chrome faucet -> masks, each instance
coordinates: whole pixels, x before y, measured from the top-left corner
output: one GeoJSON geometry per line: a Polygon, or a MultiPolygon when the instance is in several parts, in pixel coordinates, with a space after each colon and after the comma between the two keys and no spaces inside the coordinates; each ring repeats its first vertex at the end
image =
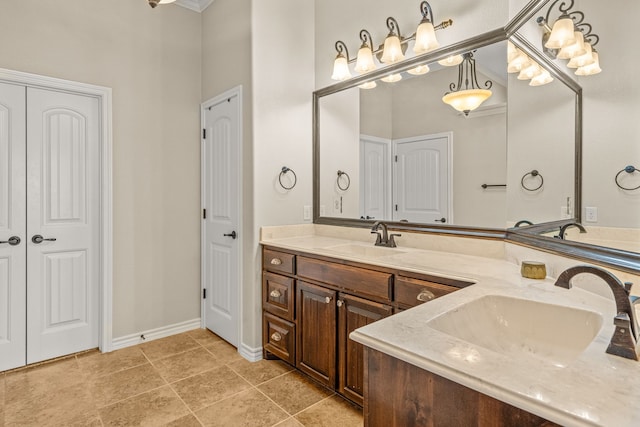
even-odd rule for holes
{"type": "Polygon", "coordinates": [[[630,297],[630,291],[633,283],[628,282],[623,284],[614,275],[603,269],[597,267],[587,266],[577,266],[568,269],[561,273],[554,285],[568,289],[572,287],[570,282],[573,277],[582,273],[587,273],[592,274],[604,280],[609,286],[613,293],[616,304],[616,311],[617,315],[614,318],[615,331],[606,352],[615,355],[634,360],[638,360],[638,353],[637,344],[639,331],[637,320],[635,314],[635,306],[638,301],[638,297],[630,297]]]}
{"type": "Polygon", "coordinates": [[[371,233],[377,235],[376,239],[375,246],[393,247],[397,247],[396,243],[394,239],[395,236],[400,237],[400,234],[393,234],[389,235],[387,226],[384,222],[380,221],[376,221],[372,226],[371,233]],[[377,229],[382,228],[382,236],[377,229]]]}
{"type": "Polygon", "coordinates": [[[565,233],[568,228],[573,226],[577,227],[580,231],[580,233],[584,233],[588,232],[586,230],[580,223],[576,222],[572,222],[564,225],[560,227],[560,229],[559,234],[554,237],[565,240],[565,233]]]}

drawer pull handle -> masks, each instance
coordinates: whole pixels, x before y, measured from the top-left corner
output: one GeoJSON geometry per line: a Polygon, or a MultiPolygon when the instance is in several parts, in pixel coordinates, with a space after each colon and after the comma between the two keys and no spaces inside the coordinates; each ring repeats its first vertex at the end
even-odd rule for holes
{"type": "Polygon", "coordinates": [[[326,298],[325,296],[325,303],[328,304],[331,302],[332,298],[327,296],[326,298]]]}
{"type": "Polygon", "coordinates": [[[271,335],[271,339],[276,342],[278,342],[282,340],[282,335],[280,333],[276,332],[275,332],[271,335]]]}
{"type": "Polygon", "coordinates": [[[431,292],[427,290],[423,290],[417,295],[416,300],[426,302],[435,299],[435,295],[431,292]]]}
{"type": "Polygon", "coordinates": [[[280,265],[282,264],[282,260],[278,258],[274,258],[269,262],[273,265],[280,265]]]}
{"type": "Polygon", "coordinates": [[[272,292],[271,290],[270,296],[273,298],[280,298],[282,294],[281,293],[281,292],[277,290],[273,290],[272,292]]]}

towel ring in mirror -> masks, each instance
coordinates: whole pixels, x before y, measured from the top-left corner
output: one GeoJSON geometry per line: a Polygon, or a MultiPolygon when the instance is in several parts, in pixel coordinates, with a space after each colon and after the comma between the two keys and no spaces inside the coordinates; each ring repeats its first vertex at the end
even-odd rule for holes
{"type": "Polygon", "coordinates": [[[345,191],[349,189],[350,185],[350,178],[349,176],[346,172],[339,170],[337,172],[337,185],[340,190],[345,191]],[[346,184],[345,186],[341,185],[341,179],[343,176],[346,177],[346,184]]]}
{"type": "Polygon", "coordinates": [[[283,166],[280,173],[278,178],[280,186],[284,189],[286,190],[290,190],[294,188],[297,183],[297,176],[293,170],[285,166],[283,166]],[[290,171],[293,175],[293,184],[290,186],[285,186],[282,181],[283,176],[287,174],[290,171]]]}
{"type": "Polygon", "coordinates": [[[522,176],[521,183],[522,188],[528,191],[532,192],[538,190],[543,187],[544,181],[543,177],[537,170],[533,170],[531,171],[522,176]],[[540,178],[540,182],[538,186],[534,188],[525,186],[525,180],[529,175],[533,178],[538,177],[540,178]]]}
{"type": "Polygon", "coordinates": [[[631,174],[635,172],[640,172],[640,169],[638,169],[631,165],[627,166],[618,172],[615,177],[615,182],[618,187],[623,190],[631,191],[635,190],[640,189],[640,185],[637,186],[632,188],[626,187],[620,184],[619,179],[620,175],[624,172],[631,174]]]}

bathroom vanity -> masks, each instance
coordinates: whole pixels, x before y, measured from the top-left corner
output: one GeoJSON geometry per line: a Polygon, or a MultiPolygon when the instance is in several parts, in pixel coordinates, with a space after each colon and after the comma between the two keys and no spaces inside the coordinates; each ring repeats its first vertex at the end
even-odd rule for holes
{"type": "Polygon", "coordinates": [[[540,280],[521,278],[518,258],[533,255],[546,262],[552,276],[577,262],[499,242],[428,235],[403,235],[396,248],[376,248],[368,230],[318,225],[262,228],[263,261],[263,327],[265,356],[283,359],[311,377],[363,406],[366,426],[436,425],[625,426],[640,425],[640,413],[634,406],[640,399],[640,364],[605,352],[614,329],[615,303],[604,283],[600,294],[586,290],[596,280],[578,281],[571,290],[556,287],[551,279],[540,280]],[[505,247],[502,256],[494,252],[497,244],[505,247]],[[468,248],[475,245],[476,255],[469,254],[468,248]]]}

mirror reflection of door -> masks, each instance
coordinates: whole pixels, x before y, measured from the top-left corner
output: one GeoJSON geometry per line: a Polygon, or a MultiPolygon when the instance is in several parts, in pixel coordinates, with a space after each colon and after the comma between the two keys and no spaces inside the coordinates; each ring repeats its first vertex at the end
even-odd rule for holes
{"type": "Polygon", "coordinates": [[[402,139],[393,141],[394,163],[393,161],[394,177],[393,205],[392,220],[397,221],[403,221],[429,223],[453,223],[452,200],[451,133],[446,133],[402,139]]]}
{"type": "Polygon", "coordinates": [[[360,204],[360,218],[364,219],[387,220],[391,219],[391,143],[392,141],[388,139],[362,135],[360,139],[360,204]]]}

